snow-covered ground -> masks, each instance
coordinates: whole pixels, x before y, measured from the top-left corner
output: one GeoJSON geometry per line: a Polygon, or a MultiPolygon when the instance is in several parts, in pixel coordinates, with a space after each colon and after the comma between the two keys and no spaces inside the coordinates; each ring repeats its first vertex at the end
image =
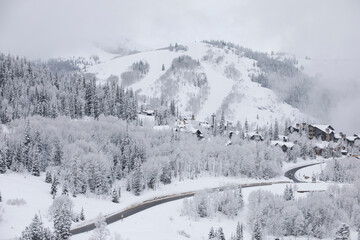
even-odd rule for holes
{"type": "MultiPolygon", "coordinates": [[[[211,227],[217,228],[222,227],[224,231],[226,238],[229,239],[231,234],[235,232],[237,222],[243,223],[245,227],[244,232],[244,239],[251,239],[251,232],[247,226],[247,213],[248,197],[251,192],[261,189],[266,191],[270,191],[278,195],[282,195],[287,184],[276,184],[276,185],[256,187],[252,188],[244,188],[243,193],[245,206],[238,216],[232,219],[219,215],[213,218],[208,218],[195,220],[183,215],[182,216],[183,200],[174,201],[151,208],[138,214],[133,215],[121,221],[108,225],[111,237],[115,239],[115,237],[120,235],[124,239],[143,239],[147,238],[160,240],[175,239],[208,239],[207,235],[211,227]]],[[[297,191],[319,191],[326,190],[329,184],[325,183],[302,183],[300,184],[292,184],[297,191]]],[[[318,164],[302,169],[302,173],[310,173],[318,174],[321,169],[318,164]]],[[[93,233],[93,231],[71,237],[76,240],[82,240],[89,239],[93,233]]],[[[300,161],[292,166],[287,166],[287,169],[298,166],[309,164],[309,161],[300,161]]],[[[302,240],[309,239],[306,237],[286,237],[280,239],[287,240],[294,240],[292,239],[302,240]]],[[[308,193],[300,193],[296,192],[294,197],[303,197],[308,193]]],[[[352,231],[351,239],[355,239],[356,233],[352,231]]],[[[269,236],[265,239],[274,239],[274,237],[269,236]]],[[[313,160],[312,162],[317,162],[313,160]]]]}
{"type": "MultiPolygon", "coordinates": [[[[121,234],[125,239],[142,239],[146,236],[151,236],[151,239],[184,239],[188,235],[193,239],[205,239],[211,226],[216,227],[223,226],[225,234],[229,237],[235,230],[237,220],[246,224],[246,207],[237,219],[227,219],[223,217],[217,217],[213,219],[203,219],[195,221],[181,215],[183,200],[179,200],[154,207],[125,219],[121,222],[114,223],[108,226],[113,236],[117,233],[121,234]],[[139,226],[142,226],[140,231],[139,226]]],[[[3,200],[0,204],[4,210],[3,220],[0,224],[0,239],[12,239],[19,236],[25,228],[31,221],[35,214],[40,214],[45,225],[52,227],[48,214],[48,210],[52,202],[52,197],[49,192],[51,184],[44,183],[45,176],[35,177],[27,173],[21,174],[8,172],[0,175],[0,189],[3,200]],[[8,199],[23,199],[27,203],[19,206],[15,206],[7,204],[8,199]]],[[[74,211],[79,213],[83,206],[85,215],[87,221],[92,220],[101,212],[106,215],[123,210],[131,206],[156,197],[209,188],[243,183],[264,182],[263,180],[221,177],[203,177],[198,179],[181,181],[175,180],[170,185],[160,185],[156,191],[146,191],[140,196],[136,197],[131,193],[123,191],[119,204],[112,203],[110,199],[99,198],[95,196],[83,196],[71,197],[74,204],[74,211]]],[[[258,189],[264,189],[279,194],[283,194],[286,183],[267,186],[242,189],[246,205],[249,193],[258,189]]],[[[326,190],[328,183],[295,184],[298,191],[326,190]]],[[[303,169],[300,173],[317,173],[321,168],[317,165],[303,169]]],[[[299,161],[298,163],[285,165],[283,170],[311,163],[308,161],[299,161]]],[[[71,239],[87,239],[93,233],[87,233],[74,236],[71,239]]],[[[284,176],[269,181],[287,180],[284,176]]],[[[296,193],[297,198],[307,193],[296,193]]],[[[85,224],[83,223],[73,224],[73,227],[85,224]]]]}
{"type": "MultiPolygon", "coordinates": [[[[213,218],[208,218],[196,220],[190,218],[182,215],[183,200],[179,200],[160,205],[131,216],[121,221],[111,224],[107,226],[112,237],[119,235],[124,239],[134,240],[141,239],[156,239],[160,240],[177,239],[208,239],[207,236],[211,226],[215,229],[222,227],[225,233],[226,239],[230,239],[231,234],[235,232],[237,222],[243,223],[245,227],[244,234],[244,239],[251,239],[251,232],[247,226],[247,211],[248,197],[251,192],[261,189],[266,191],[270,191],[276,194],[283,194],[286,184],[278,184],[276,185],[250,188],[243,189],[243,193],[245,205],[244,209],[240,213],[237,217],[230,219],[222,215],[219,215],[213,218]]],[[[73,236],[72,240],[83,240],[88,239],[92,236],[93,231],[82,234],[73,236]]],[[[326,185],[314,184],[305,184],[309,186],[304,188],[310,188],[320,190],[326,189],[326,185]]],[[[289,240],[294,239],[293,237],[283,238],[289,240]]],[[[304,184],[294,184],[300,189],[300,185],[304,184]]],[[[296,193],[296,196],[301,197],[302,194],[296,193]]],[[[269,237],[265,239],[274,239],[274,237],[269,237]]],[[[295,238],[299,240],[308,238],[295,238]]]]}
{"type": "MultiPolygon", "coordinates": [[[[4,220],[0,223],[0,239],[11,239],[20,236],[21,233],[30,223],[35,214],[40,214],[45,225],[52,227],[48,214],[48,210],[52,202],[52,197],[50,194],[50,184],[44,182],[45,177],[43,173],[39,178],[26,173],[22,174],[8,172],[0,175],[0,190],[3,200],[0,204],[4,210],[3,217],[4,220]],[[8,199],[23,199],[26,203],[19,206],[15,206],[7,204],[8,199]]],[[[250,179],[219,177],[203,177],[198,179],[181,181],[174,180],[172,184],[166,185],[160,185],[156,191],[146,191],[140,196],[135,196],[131,193],[123,191],[119,204],[112,203],[109,198],[99,198],[95,196],[84,196],[80,195],[75,198],[70,196],[74,204],[74,211],[80,213],[82,207],[84,210],[86,220],[93,220],[101,212],[106,215],[123,210],[131,206],[156,197],[170,195],[179,193],[229,185],[253,182],[263,182],[250,179]]],[[[84,222],[75,224],[73,226],[84,224],[84,222]]]]}
{"type": "Polygon", "coordinates": [[[294,108],[280,100],[272,90],[262,87],[257,83],[251,81],[250,74],[257,74],[261,71],[254,65],[255,61],[243,56],[240,57],[232,51],[217,48],[213,46],[200,42],[195,42],[188,45],[188,51],[170,51],[166,49],[140,52],[135,54],[111,58],[107,55],[103,56],[99,53],[102,59],[101,63],[92,65],[87,68],[87,72],[95,73],[100,80],[105,80],[112,75],[118,76],[121,82],[121,74],[129,69],[132,64],[140,61],[147,62],[150,66],[149,71],[141,80],[131,85],[131,88],[146,96],[153,97],[160,97],[162,94],[161,89],[161,85],[158,80],[171,66],[173,60],[178,58],[183,55],[187,55],[200,63],[200,71],[206,74],[209,90],[205,96],[201,96],[202,103],[198,112],[191,112],[189,105],[189,99],[197,93],[199,87],[181,77],[177,81],[179,84],[178,92],[171,96],[176,102],[177,106],[182,115],[191,114],[195,114],[198,120],[204,120],[225,107],[225,116],[227,120],[245,122],[246,118],[249,122],[259,126],[268,125],[274,122],[276,118],[280,121],[284,121],[288,119],[292,121],[308,120],[309,117],[301,113],[298,109],[294,108]],[[228,69],[238,74],[227,74],[228,69]],[[164,72],[162,69],[163,64],[165,68],[164,72]]]}

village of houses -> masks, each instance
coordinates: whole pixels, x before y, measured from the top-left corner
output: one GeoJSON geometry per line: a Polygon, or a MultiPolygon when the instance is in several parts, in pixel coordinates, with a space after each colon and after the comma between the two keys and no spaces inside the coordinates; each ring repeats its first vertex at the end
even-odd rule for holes
{"type": "MultiPolygon", "coordinates": [[[[325,156],[327,157],[334,156],[339,153],[344,156],[352,156],[360,159],[360,134],[347,135],[342,132],[336,133],[335,129],[330,125],[326,124],[317,124],[299,123],[286,127],[286,130],[279,129],[279,136],[272,140],[271,137],[265,137],[259,130],[251,131],[249,128],[249,131],[245,130],[242,132],[238,130],[235,124],[229,121],[225,121],[224,127],[225,129],[224,134],[226,134],[229,138],[225,145],[231,145],[233,135],[243,135],[241,137],[250,141],[261,141],[270,140],[270,144],[275,147],[280,147],[284,153],[292,149],[297,142],[289,140],[289,135],[295,133],[306,134],[310,140],[314,140],[314,152],[318,155],[322,156],[323,151],[326,150],[331,153],[330,156],[325,156]]],[[[215,128],[220,128],[220,121],[216,121],[216,116],[213,114],[210,122],[196,120],[195,116],[193,115],[176,119],[174,126],[172,128],[168,125],[158,126],[154,126],[155,130],[173,129],[173,131],[193,134],[195,136],[200,140],[205,139],[207,134],[213,136],[215,128]]],[[[156,111],[154,110],[144,110],[138,115],[140,116],[154,118],[156,111]]]]}

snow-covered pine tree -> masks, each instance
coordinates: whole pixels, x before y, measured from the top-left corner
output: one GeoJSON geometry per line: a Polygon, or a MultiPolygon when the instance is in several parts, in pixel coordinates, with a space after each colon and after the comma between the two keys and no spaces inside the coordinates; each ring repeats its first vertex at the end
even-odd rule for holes
{"type": "Polygon", "coordinates": [[[144,176],[142,168],[141,160],[139,158],[135,158],[134,167],[132,177],[132,189],[134,193],[136,196],[140,195],[143,190],[144,184],[144,176]]]}
{"type": "Polygon", "coordinates": [[[235,196],[236,196],[237,200],[238,207],[239,209],[243,207],[244,205],[243,197],[242,193],[242,189],[240,185],[237,189],[237,192],[235,196]]]}
{"type": "Polygon", "coordinates": [[[245,133],[247,134],[249,131],[249,125],[247,119],[245,121],[245,133]]]}
{"type": "Polygon", "coordinates": [[[335,159],[334,166],[334,176],[333,181],[338,182],[342,182],[343,180],[343,178],[341,168],[339,161],[335,159]]]}
{"type": "Polygon", "coordinates": [[[48,171],[47,170],[46,175],[45,182],[47,183],[51,183],[52,181],[52,177],[50,172],[48,171]]]}
{"type": "Polygon", "coordinates": [[[285,197],[283,198],[287,201],[291,200],[289,195],[290,195],[289,191],[289,187],[290,186],[286,185],[283,196],[285,197]]]}
{"type": "Polygon", "coordinates": [[[219,132],[221,136],[224,132],[225,130],[225,122],[224,111],[222,111],[221,114],[221,118],[219,128],[219,132]]]}
{"type": "Polygon", "coordinates": [[[279,120],[275,119],[274,130],[274,140],[279,140],[279,128],[278,121],[279,120]]]}
{"type": "Polygon", "coordinates": [[[55,210],[54,217],[53,215],[54,220],[54,224],[55,234],[57,238],[57,239],[61,239],[64,240],[69,239],[71,235],[70,230],[72,218],[70,208],[69,210],[68,206],[61,206],[59,209],[55,210]]]}
{"type": "Polygon", "coordinates": [[[41,146],[37,145],[35,147],[35,154],[32,161],[32,167],[31,171],[32,175],[36,176],[40,176],[40,147],[41,146]]]}
{"type": "Polygon", "coordinates": [[[24,165],[26,169],[30,172],[31,170],[31,161],[30,157],[31,139],[31,129],[29,120],[28,119],[25,128],[24,138],[22,148],[22,154],[21,158],[24,165]]]}
{"type": "Polygon", "coordinates": [[[252,239],[255,240],[262,240],[262,228],[261,223],[259,218],[256,218],[254,224],[253,228],[253,232],[252,239]]]}
{"type": "Polygon", "coordinates": [[[56,138],[54,142],[54,152],[53,161],[55,166],[59,166],[61,165],[63,156],[63,152],[61,147],[59,139],[56,138]]]}
{"type": "Polygon", "coordinates": [[[50,240],[54,239],[53,235],[52,234],[48,228],[44,228],[43,225],[43,224],[38,216],[39,215],[35,215],[30,225],[27,227],[25,229],[22,233],[22,235],[20,238],[20,240],[50,240]]]}
{"type": "Polygon", "coordinates": [[[215,234],[214,229],[212,226],[209,232],[208,237],[209,240],[213,240],[215,238],[215,234]]]}
{"type": "Polygon", "coordinates": [[[236,231],[235,240],[243,240],[243,225],[238,222],[237,224],[236,231]]]}
{"type": "Polygon", "coordinates": [[[336,232],[334,240],[350,240],[350,230],[348,225],[344,223],[341,226],[336,232]]]}
{"type": "Polygon", "coordinates": [[[217,240],[225,240],[225,236],[223,230],[223,228],[221,227],[219,227],[216,233],[217,240]]]}
{"type": "Polygon", "coordinates": [[[7,169],[5,158],[5,157],[2,151],[1,150],[0,148],[0,174],[5,173],[7,169]]]}
{"type": "Polygon", "coordinates": [[[83,207],[81,209],[80,216],[79,217],[81,221],[84,221],[85,219],[83,207]]]}
{"type": "Polygon", "coordinates": [[[59,183],[56,176],[54,175],[51,187],[51,191],[50,194],[54,196],[53,197],[54,199],[57,193],[57,187],[59,183]]]}
{"type": "Polygon", "coordinates": [[[175,100],[172,100],[170,104],[170,112],[172,116],[175,116],[176,114],[175,100]]]}
{"type": "Polygon", "coordinates": [[[119,203],[119,197],[117,191],[114,189],[113,188],[112,195],[112,202],[117,203],[119,203]]]}
{"type": "Polygon", "coordinates": [[[289,135],[289,130],[288,127],[289,129],[289,124],[287,120],[286,119],[285,124],[284,135],[287,136],[289,135]]]}
{"type": "Polygon", "coordinates": [[[69,191],[68,190],[68,182],[69,181],[65,180],[62,188],[62,195],[68,195],[69,191]]]}

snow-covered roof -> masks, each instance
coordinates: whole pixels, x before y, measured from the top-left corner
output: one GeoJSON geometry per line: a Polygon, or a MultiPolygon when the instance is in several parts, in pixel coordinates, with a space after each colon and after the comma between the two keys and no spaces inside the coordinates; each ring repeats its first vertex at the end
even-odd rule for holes
{"type": "Polygon", "coordinates": [[[279,135],[279,139],[283,139],[288,140],[288,137],[284,135],[279,135]]]}
{"type": "Polygon", "coordinates": [[[335,140],[336,139],[341,139],[342,137],[340,134],[336,133],[334,135],[335,140]]]}
{"type": "Polygon", "coordinates": [[[144,113],[150,114],[154,114],[155,110],[143,110],[144,113]]]}
{"type": "Polygon", "coordinates": [[[294,129],[299,129],[300,128],[300,124],[298,128],[295,124],[295,126],[289,126],[292,127],[294,129]]]}
{"type": "Polygon", "coordinates": [[[312,126],[317,128],[324,132],[326,132],[326,129],[329,129],[329,133],[335,132],[332,130],[334,130],[330,125],[316,124],[314,125],[312,125],[312,126]]]}
{"type": "Polygon", "coordinates": [[[258,136],[262,137],[262,135],[258,133],[254,132],[249,132],[247,135],[251,137],[252,136],[258,136]]]}
{"type": "Polygon", "coordinates": [[[160,126],[154,126],[153,129],[156,130],[162,131],[165,130],[169,130],[172,128],[168,125],[162,125],[160,126]]]}
{"type": "Polygon", "coordinates": [[[348,136],[345,138],[349,141],[355,141],[356,139],[360,139],[358,137],[354,136],[348,136]]]}
{"type": "Polygon", "coordinates": [[[285,147],[292,148],[294,145],[295,144],[291,142],[275,141],[271,141],[271,145],[273,146],[277,146],[278,145],[282,147],[283,146],[287,146],[285,147]]]}

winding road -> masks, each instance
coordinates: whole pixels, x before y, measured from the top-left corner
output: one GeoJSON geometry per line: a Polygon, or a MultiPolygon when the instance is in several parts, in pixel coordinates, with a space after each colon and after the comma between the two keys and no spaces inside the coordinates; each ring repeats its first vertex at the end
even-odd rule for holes
{"type": "Polygon", "coordinates": [[[296,183],[304,183],[304,181],[301,181],[296,178],[295,173],[299,170],[303,168],[319,164],[321,163],[312,163],[314,164],[310,164],[302,166],[296,167],[285,172],[284,176],[290,179],[291,180],[292,180],[296,183]]]}
{"type": "MultiPolygon", "coordinates": [[[[164,203],[194,196],[196,192],[187,192],[179,194],[166,196],[161,197],[145,201],[137,205],[128,208],[122,211],[109,215],[105,216],[105,220],[107,224],[110,224],[150,208],[164,203]]],[[[296,183],[301,183],[303,182],[295,178],[295,172],[302,168],[308,167],[314,165],[321,163],[314,163],[294,168],[286,171],[284,175],[291,180],[296,183]]],[[[88,224],[71,229],[70,234],[75,235],[89,231],[95,229],[95,225],[93,221],[88,224]]],[[[247,188],[277,184],[292,183],[289,181],[278,181],[276,182],[250,183],[248,184],[239,184],[243,188],[247,188]]],[[[220,187],[216,188],[211,189],[216,190],[222,191],[226,187],[220,187]]]]}

